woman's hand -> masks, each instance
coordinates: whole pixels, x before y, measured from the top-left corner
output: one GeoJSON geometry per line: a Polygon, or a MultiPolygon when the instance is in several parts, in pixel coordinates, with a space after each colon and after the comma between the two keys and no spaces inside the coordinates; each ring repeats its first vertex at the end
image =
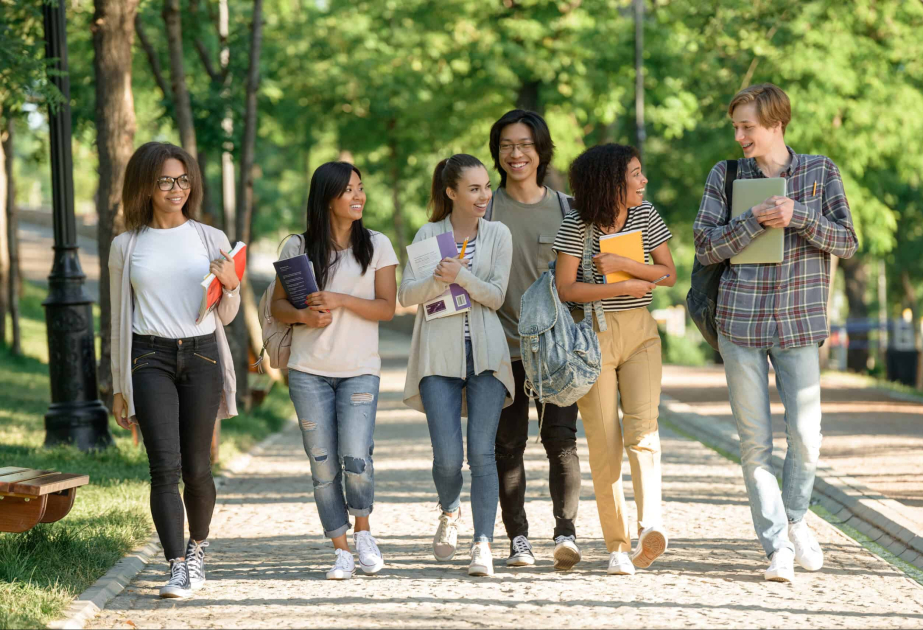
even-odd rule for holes
{"type": "Polygon", "coordinates": [[[628,258],[609,253],[601,253],[593,256],[593,261],[600,274],[604,275],[627,270],[627,263],[635,262],[628,258]]]}
{"type": "Polygon", "coordinates": [[[313,310],[310,308],[299,311],[302,317],[302,322],[309,327],[314,328],[324,328],[328,326],[332,323],[332,315],[328,312],[322,312],[313,310]]]}
{"type": "Polygon", "coordinates": [[[629,280],[618,283],[626,296],[627,295],[637,298],[644,298],[647,294],[655,289],[657,285],[648,281],[636,279],[631,279],[629,280]]]}
{"type": "Polygon", "coordinates": [[[442,282],[451,283],[455,282],[463,264],[467,267],[466,261],[456,258],[444,258],[437,266],[434,272],[434,277],[442,282]]]}
{"type": "Polygon", "coordinates": [[[137,424],[136,422],[132,422],[128,417],[128,409],[123,397],[122,394],[119,393],[114,395],[112,412],[118,425],[126,430],[130,430],[132,424],[137,424]]]}
{"type": "Polygon", "coordinates": [[[225,289],[232,291],[236,289],[240,282],[236,273],[235,263],[230,259],[230,255],[222,250],[219,250],[223,258],[215,260],[210,263],[210,273],[213,273],[219,280],[225,289]]]}
{"type": "Polygon", "coordinates": [[[343,294],[326,291],[320,291],[307,295],[306,303],[311,311],[328,312],[343,306],[343,294]]]}

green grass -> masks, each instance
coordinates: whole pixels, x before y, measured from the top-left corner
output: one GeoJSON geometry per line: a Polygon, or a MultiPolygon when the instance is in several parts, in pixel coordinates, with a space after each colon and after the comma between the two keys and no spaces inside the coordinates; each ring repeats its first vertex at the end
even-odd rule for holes
{"type": "MultiPolygon", "coordinates": [[[[4,348],[0,348],[0,464],[88,474],[92,482],[79,490],[71,514],[55,524],[41,524],[24,534],[0,533],[0,628],[41,628],[60,615],[69,603],[133,548],[148,539],[153,530],[148,505],[149,478],[147,457],[142,447],[135,446],[129,434],[110,420],[110,426],[116,445],[100,453],[85,454],[72,447],[44,448],[44,414],[48,409],[50,391],[43,308],[44,289],[28,284],[22,306],[23,357],[14,357],[4,348]]],[[[292,411],[286,388],[276,385],[262,405],[251,412],[222,422],[221,465],[281,428],[292,411]]]]}

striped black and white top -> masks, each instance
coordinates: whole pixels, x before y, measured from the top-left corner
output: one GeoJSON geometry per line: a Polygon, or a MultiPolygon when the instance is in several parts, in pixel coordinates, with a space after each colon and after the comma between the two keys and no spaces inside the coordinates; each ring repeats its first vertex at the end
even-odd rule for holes
{"type": "MultiPolygon", "coordinates": [[[[650,252],[670,239],[672,235],[660,216],[651,203],[645,201],[642,205],[628,209],[628,218],[620,232],[641,230],[646,262],[651,263],[650,252]]],[[[559,229],[553,247],[555,253],[562,253],[582,259],[585,234],[585,225],[575,210],[566,215],[559,229]]],[[[653,299],[650,291],[644,298],[635,298],[629,295],[603,299],[603,309],[608,312],[623,311],[648,306],[653,299]]],[[[600,253],[599,238],[605,234],[595,224],[592,229],[593,239],[592,246],[594,255],[600,253]]],[[[593,282],[604,285],[605,279],[593,265],[593,282]]],[[[584,282],[581,264],[577,271],[576,282],[584,282]]],[[[583,305],[569,304],[570,309],[583,305]]]]}
{"type": "MultiPolygon", "coordinates": [[[[465,261],[468,268],[470,271],[476,248],[476,237],[469,239],[465,252],[463,260],[465,261]]],[[[470,340],[470,331],[469,327],[468,312],[464,313],[465,321],[465,326],[464,331],[466,340],[470,340]]],[[[458,252],[461,253],[463,242],[457,242],[456,244],[458,252]]]]}

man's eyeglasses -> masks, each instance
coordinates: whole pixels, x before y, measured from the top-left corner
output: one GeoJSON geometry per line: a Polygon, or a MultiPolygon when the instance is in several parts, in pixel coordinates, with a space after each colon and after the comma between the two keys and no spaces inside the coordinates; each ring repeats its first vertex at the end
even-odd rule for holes
{"type": "Polygon", "coordinates": [[[181,190],[188,190],[190,187],[190,182],[187,175],[182,175],[178,177],[171,177],[165,176],[158,179],[157,184],[160,191],[173,191],[174,185],[178,185],[181,190]]]}
{"type": "Polygon", "coordinates": [[[511,153],[517,146],[521,152],[525,153],[530,152],[534,149],[535,143],[533,142],[524,142],[522,143],[501,143],[499,146],[500,153],[511,153]]]}

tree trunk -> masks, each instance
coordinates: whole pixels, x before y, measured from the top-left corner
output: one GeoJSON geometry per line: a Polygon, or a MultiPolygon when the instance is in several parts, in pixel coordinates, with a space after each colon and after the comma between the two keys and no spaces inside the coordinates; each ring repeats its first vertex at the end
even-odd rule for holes
{"type": "Polygon", "coordinates": [[[517,108],[532,111],[543,114],[543,107],[540,98],[540,93],[541,82],[536,80],[523,82],[517,96],[516,104],[517,108]]]}
{"type": "Polygon", "coordinates": [[[868,345],[868,306],[866,302],[866,295],[869,277],[868,268],[865,262],[857,257],[842,259],[839,264],[843,270],[845,282],[845,290],[849,309],[848,320],[855,325],[861,325],[861,329],[849,332],[849,347],[847,353],[847,368],[852,371],[863,372],[868,369],[869,350],[868,345]]]}
{"type": "Polygon", "coordinates": [[[190,97],[186,84],[183,47],[180,0],[165,0],[162,14],[165,21],[169,52],[171,87],[172,87],[174,108],[183,148],[197,159],[198,155],[196,137],[190,97]]]}
{"type": "Polygon", "coordinates": [[[404,220],[400,198],[401,184],[400,170],[398,160],[396,145],[392,141],[391,146],[392,169],[391,176],[393,211],[392,219],[396,236],[396,247],[400,263],[400,269],[403,270],[406,263],[406,241],[404,220]]]}
{"type": "Polygon", "coordinates": [[[5,165],[7,194],[6,199],[6,209],[9,257],[10,264],[9,271],[8,296],[12,331],[11,350],[14,355],[21,355],[21,336],[19,298],[22,280],[20,270],[20,264],[18,234],[18,210],[15,199],[15,181],[13,173],[14,159],[14,128],[12,116],[7,116],[7,127],[1,150],[5,155],[5,165]]]}
{"type": "MultiPolygon", "coordinates": [[[[251,232],[253,196],[253,171],[257,124],[257,95],[260,79],[259,67],[262,41],[262,0],[254,0],[248,73],[246,87],[244,129],[241,150],[239,178],[236,198],[239,204],[236,220],[235,239],[247,243],[251,241],[251,232]]],[[[253,292],[245,277],[241,291],[242,311],[232,325],[232,331],[237,340],[238,354],[235,358],[235,368],[237,372],[237,385],[238,399],[244,403],[245,407],[249,407],[251,399],[248,385],[249,352],[253,346],[251,332],[252,326],[248,327],[247,323],[259,322],[253,292]]],[[[261,342],[261,335],[256,338],[261,342]]]]}
{"type": "MultiPolygon", "coordinates": [[[[1,142],[0,147],[0,346],[6,346],[6,315],[8,308],[7,300],[9,295],[9,257],[7,227],[7,187],[8,183],[6,161],[12,157],[6,155],[6,142],[1,142]]],[[[3,112],[2,105],[0,105],[0,120],[2,120],[3,112]]]]}
{"type": "MultiPolygon", "coordinates": [[[[826,310],[828,319],[828,328],[830,327],[830,323],[829,319],[831,314],[835,291],[834,290],[839,258],[836,256],[831,256],[830,277],[826,310]]],[[[830,344],[829,339],[820,347],[820,366],[822,370],[828,369],[829,365],[830,351],[830,344]]]]}
{"type": "Polygon", "coordinates": [[[202,221],[206,224],[220,228],[219,218],[215,212],[214,199],[209,185],[207,185],[207,170],[210,154],[204,149],[199,151],[198,161],[202,176],[203,189],[202,210],[202,221]]]}
{"type": "Polygon", "coordinates": [[[135,30],[135,21],[139,0],[96,0],[92,31],[94,50],[94,64],[96,95],[95,121],[97,132],[97,148],[99,160],[99,184],[97,198],[98,227],[97,232],[100,267],[100,319],[101,349],[98,376],[101,399],[111,407],[113,385],[110,366],[111,350],[111,312],[108,261],[112,239],[121,231],[122,193],[126,168],[133,151],[136,122],[131,85],[132,67],[132,47],[135,30]]]}
{"type": "Polygon", "coordinates": [[[914,347],[917,353],[915,382],[914,385],[916,389],[923,389],[923,340],[920,333],[919,306],[916,296],[916,291],[912,281],[908,272],[905,270],[901,272],[901,278],[905,293],[905,300],[908,303],[912,313],[912,326],[914,337],[914,347]]]}

